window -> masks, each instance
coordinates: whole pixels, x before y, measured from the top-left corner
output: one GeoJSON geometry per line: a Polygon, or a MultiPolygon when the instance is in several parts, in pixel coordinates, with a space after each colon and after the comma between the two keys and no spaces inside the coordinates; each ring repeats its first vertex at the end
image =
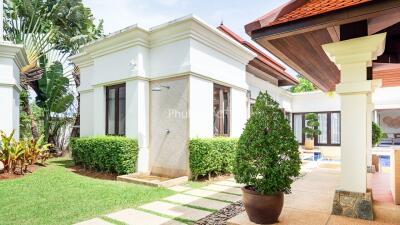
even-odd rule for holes
{"type": "Polygon", "coordinates": [[[293,117],[293,129],[295,137],[298,142],[299,143],[303,143],[303,115],[301,114],[294,114],[293,117]]]}
{"type": "Polygon", "coordinates": [[[110,86],[106,88],[106,135],[125,135],[125,114],[126,102],[125,98],[126,96],[126,92],[125,84],[110,86]]]}
{"type": "Polygon", "coordinates": [[[331,143],[334,144],[340,144],[340,113],[331,113],[331,143]]]}
{"type": "MultiPolygon", "coordinates": [[[[340,112],[317,112],[318,120],[320,124],[319,128],[321,133],[315,140],[315,145],[340,145],[340,112]]],[[[304,118],[307,113],[294,113],[293,116],[293,131],[295,136],[297,140],[300,144],[304,144],[305,137],[303,133],[303,128],[305,127],[305,123],[304,118]]]]}
{"type": "Polygon", "coordinates": [[[328,114],[326,113],[318,113],[318,121],[320,125],[319,124],[319,129],[321,132],[322,133],[318,136],[317,141],[318,144],[328,144],[327,131],[328,122],[327,117],[328,114]]]}
{"type": "Polygon", "coordinates": [[[214,120],[214,135],[217,136],[229,136],[230,132],[230,88],[223,86],[215,84],[214,85],[214,96],[213,100],[214,120]]]}

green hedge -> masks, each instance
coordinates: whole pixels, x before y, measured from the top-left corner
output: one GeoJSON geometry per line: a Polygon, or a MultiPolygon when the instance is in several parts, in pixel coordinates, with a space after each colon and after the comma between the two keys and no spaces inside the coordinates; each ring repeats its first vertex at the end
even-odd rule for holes
{"type": "Polygon", "coordinates": [[[189,157],[191,173],[193,178],[196,179],[200,176],[210,175],[213,173],[232,173],[236,151],[238,139],[234,138],[216,137],[218,138],[199,138],[191,139],[189,145],[190,156],[189,157]]]}
{"type": "Polygon", "coordinates": [[[110,136],[103,136],[99,137],[90,137],[76,138],[71,140],[70,146],[72,150],[72,156],[76,164],[100,171],[107,172],[114,172],[120,174],[126,174],[135,172],[137,163],[138,153],[138,144],[137,140],[124,137],[110,136]]]}

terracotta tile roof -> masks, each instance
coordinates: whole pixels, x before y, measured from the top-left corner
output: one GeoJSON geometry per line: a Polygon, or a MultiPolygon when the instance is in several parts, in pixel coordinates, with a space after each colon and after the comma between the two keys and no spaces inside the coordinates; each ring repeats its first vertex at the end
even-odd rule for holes
{"type": "Polygon", "coordinates": [[[340,9],[352,6],[371,1],[372,0],[310,0],[309,2],[285,15],[278,18],[269,25],[273,25],[287,22],[308,17],[313,16],[340,9]]]}
{"type": "Polygon", "coordinates": [[[278,75],[278,76],[283,77],[291,82],[296,84],[298,83],[297,79],[293,77],[285,71],[285,67],[276,61],[252,44],[246,41],[227,27],[222,24],[216,28],[229,36],[238,42],[252,51],[258,55],[255,57],[263,63],[277,71],[278,75]]]}
{"type": "Polygon", "coordinates": [[[318,15],[353,6],[358,5],[364,3],[374,1],[372,0],[292,0],[287,3],[273,10],[261,17],[250,23],[246,25],[246,31],[249,35],[255,30],[262,28],[285,23],[296,20],[318,15]]]}

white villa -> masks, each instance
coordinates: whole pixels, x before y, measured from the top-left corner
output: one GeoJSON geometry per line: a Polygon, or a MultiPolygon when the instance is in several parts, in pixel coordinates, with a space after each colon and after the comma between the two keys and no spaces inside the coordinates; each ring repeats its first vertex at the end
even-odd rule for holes
{"type": "MultiPolygon", "coordinates": [[[[334,159],[340,159],[340,117],[340,97],[333,92],[328,94],[319,91],[307,93],[293,94],[280,86],[294,85],[298,81],[286,73],[284,67],[238,36],[223,25],[214,28],[195,16],[187,16],[146,30],[136,25],[127,28],[82,47],[81,52],[70,59],[81,68],[81,85],[79,89],[81,104],[80,136],[105,135],[122,135],[137,138],[139,142],[139,149],[138,171],[164,176],[175,177],[189,175],[188,152],[189,138],[222,136],[239,137],[251,110],[251,105],[260,91],[267,91],[279,103],[292,124],[295,135],[300,144],[304,142],[304,136],[302,130],[304,126],[304,113],[317,112],[321,125],[322,134],[316,139],[316,143],[327,156],[334,159]]],[[[373,97],[375,106],[374,117],[377,122],[388,114],[395,118],[400,117],[400,87],[378,88],[373,97]]],[[[400,133],[399,129],[391,129],[388,133],[400,133]]]]}

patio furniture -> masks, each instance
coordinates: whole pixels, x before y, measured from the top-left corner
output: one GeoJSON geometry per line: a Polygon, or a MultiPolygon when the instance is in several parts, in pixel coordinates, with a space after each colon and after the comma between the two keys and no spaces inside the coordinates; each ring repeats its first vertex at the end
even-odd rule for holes
{"type": "Polygon", "coordinates": [[[394,202],[396,204],[400,205],[400,149],[394,149],[391,154],[391,163],[390,161],[391,169],[391,190],[394,202]]]}

